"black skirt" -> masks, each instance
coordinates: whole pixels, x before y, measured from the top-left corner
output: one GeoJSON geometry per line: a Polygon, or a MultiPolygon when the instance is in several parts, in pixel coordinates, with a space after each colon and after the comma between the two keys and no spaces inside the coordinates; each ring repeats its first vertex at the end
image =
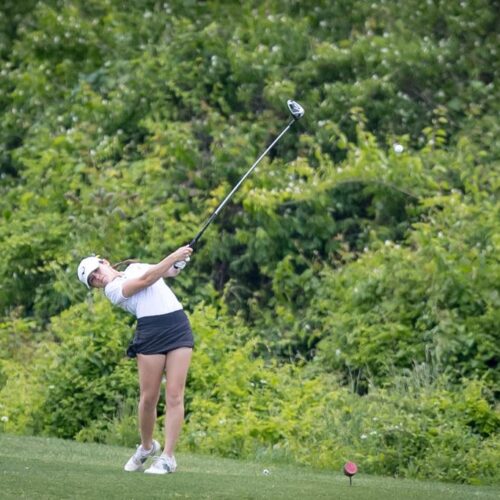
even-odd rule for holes
{"type": "Polygon", "coordinates": [[[128,357],[134,358],[139,354],[166,354],[171,351],[183,347],[194,348],[194,342],[193,335],[188,318],[183,310],[178,310],[167,314],[143,317],[138,319],[134,337],[127,350],[128,357]]]}

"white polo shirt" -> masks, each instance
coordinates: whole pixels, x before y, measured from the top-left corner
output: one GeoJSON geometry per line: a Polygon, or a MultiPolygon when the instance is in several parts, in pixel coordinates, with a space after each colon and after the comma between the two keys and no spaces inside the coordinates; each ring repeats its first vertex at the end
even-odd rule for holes
{"type": "Polygon", "coordinates": [[[122,290],[124,282],[131,278],[136,278],[142,275],[146,270],[152,266],[148,264],[135,263],[128,266],[122,275],[112,280],[104,289],[106,297],[114,304],[133,314],[138,318],[165,314],[182,309],[182,305],[171,290],[166,284],[164,280],[160,279],[148,287],[127,298],[123,296],[122,290]]]}

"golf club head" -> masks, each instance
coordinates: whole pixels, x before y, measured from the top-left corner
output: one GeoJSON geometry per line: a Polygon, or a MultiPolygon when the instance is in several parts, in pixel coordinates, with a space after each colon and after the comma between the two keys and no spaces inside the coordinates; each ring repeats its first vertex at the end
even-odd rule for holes
{"type": "Polygon", "coordinates": [[[291,100],[287,100],[287,104],[290,112],[294,118],[296,120],[300,119],[304,114],[304,108],[299,104],[295,101],[291,100]]]}

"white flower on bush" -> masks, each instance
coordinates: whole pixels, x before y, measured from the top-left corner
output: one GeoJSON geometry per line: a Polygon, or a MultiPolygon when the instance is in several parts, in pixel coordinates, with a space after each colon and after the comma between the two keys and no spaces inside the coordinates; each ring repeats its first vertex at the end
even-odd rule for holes
{"type": "Polygon", "coordinates": [[[8,416],[4,415],[5,416],[2,416],[0,420],[3,422],[8,422],[9,420],[8,416]]]}
{"type": "Polygon", "coordinates": [[[361,434],[360,438],[363,440],[367,439],[368,436],[365,434],[361,434]]]}

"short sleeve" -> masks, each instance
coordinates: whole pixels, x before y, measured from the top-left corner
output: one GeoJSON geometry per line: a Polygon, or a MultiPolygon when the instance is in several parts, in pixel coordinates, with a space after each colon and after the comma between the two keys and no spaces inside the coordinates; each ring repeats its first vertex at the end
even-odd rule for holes
{"type": "Polygon", "coordinates": [[[128,299],[123,296],[122,289],[123,284],[124,280],[119,278],[117,278],[110,282],[105,288],[105,293],[106,297],[110,300],[112,304],[116,305],[120,305],[128,299]]]}

